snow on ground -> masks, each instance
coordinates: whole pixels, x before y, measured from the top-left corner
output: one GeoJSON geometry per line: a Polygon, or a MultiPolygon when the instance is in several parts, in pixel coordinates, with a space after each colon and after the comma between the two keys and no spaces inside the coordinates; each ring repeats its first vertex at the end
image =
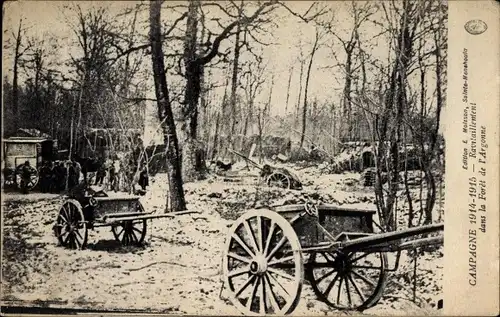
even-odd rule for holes
{"type": "MultiPolygon", "coordinates": [[[[200,213],[149,220],[145,247],[123,247],[114,240],[110,228],[104,227],[89,231],[88,249],[78,251],[66,250],[58,245],[51,229],[63,198],[57,195],[33,193],[26,195],[10,193],[3,198],[3,218],[2,305],[20,305],[104,309],[133,309],[176,314],[241,315],[228,299],[225,291],[221,292],[221,264],[226,233],[233,220],[246,210],[264,205],[277,205],[303,202],[306,196],[316,200],[368,209],[374,209],[372,190],[359,186],[359,174],[318,175],[314,168],[293,169],[306,186],[303,191],[287,191],[259,186],[258,172],[242,170],[226,176],[213,176],[206,180],[184,185],[189,209],[200,213]],[[235,177],[238,173],[246,177],[235,177]]],[[[417,258],[417,304],[412,301],[412,290],[414,262],[403,251],[399,270],[391,275],[384,295],[379,304],[363,313],[367,315],[434,315],[438,312],[434,306],[441,297],[443,265],[442,260],[442,248],[429,252],[425,252],[417,258]]],[[[301,299],[293,315],[353,315],[353,313],[335,311],[317,299],[308,284],[304,283],[301,299]]],[[[159,214],[164,211],[166,175],[156,175],[151,189],[141,200],[146,210],[159,214]]]]}

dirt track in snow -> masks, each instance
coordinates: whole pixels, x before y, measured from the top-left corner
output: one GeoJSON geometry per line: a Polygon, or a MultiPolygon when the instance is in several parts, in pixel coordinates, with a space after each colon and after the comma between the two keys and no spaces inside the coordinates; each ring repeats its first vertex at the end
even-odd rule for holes
{"type": "MultiPolygon", "coordinates": [[[[185,185],[188,208],[200,212],[173,218],[156,219],[148,222],[148,231],[145,247],[123,247],[114,241],[110,228],[99,228],[90,232],[87,250],[73,251],[59,247],[51,229],[62,201],[61,197],[33,193],[27,196],[11,194],[4,198],[4,224],[2,274],[2,305],[18,305],[105,309],[134,309],[172,314],[183,314],[236,315],[240,314],[221,291],[221,263],[226,233],[234,218],[244,210],[266,203],[279,204],[299,201],[303,194],[290,191],[259,189],[253,184],[256,180],[249,177],[242,183],[224,182],[222,177],[185,185]]],[[[410,277],[413,266],[403,253],[401,268],[391,279],[397,282],[388,285],[385,295],[377,306],[363,312],[368,315],[399,315],[403,313],[414,315],[435,314],[439,312],[431,305],[441,298],[442,268],[442,249],[420,256],[418,264],[418,306],[411,301],[410,277]]],[[[319,192],[321,197],[335,203],[371,208],[373,199],[371,192],[360,187],[346,185],[346,180],[360,178],[355,174],[317,176],[311,168],[297,172],[306,185],[306,193],[319,192]]],[[[293,315],[339,315],[339,311],[333,310],[317,299],[308,285],[304,284],[300,303],[293,315]]],[[[162,212],[164,200],[162,186],[164,175],[158,175],[148,195],[141,199],[147,211],[162,212]]]]}

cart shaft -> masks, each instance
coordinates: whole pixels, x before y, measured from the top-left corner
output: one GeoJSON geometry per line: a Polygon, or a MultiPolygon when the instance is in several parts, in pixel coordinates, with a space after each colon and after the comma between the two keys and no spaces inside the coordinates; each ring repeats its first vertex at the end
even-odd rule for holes
{"type": "Polygon", "coordinates": [[[106,220],[106,225],[111,225],[116,224],[121,222],[130,221],[141,220],[156,219],[161,218],[174,217],[180,215],[190,214],[195,213],[199,213],[199,211],[181,211],[177,212],[174,212],[157,215],[132,216],[118,217],[109,219],[108,217],[106,220]]]}
{"type": "Polygon", "coordinates": [[[340,243],[339,247],[344,249],[359,250],[368,247],[379,245],[381,243],[386,243],[394,241],[408,237],[416,235],[429,233],[436,232],[444,230],[444,224],[433,224],[424,226],[411,228],[394,232],[390,232],[372,235],[371,236],[354,239],[355,240],[344,241],[340,243]]]}
{"type": "Polygon", "coordinates": [[[405,250],[414,249],[425,246],[438,245],[442,245],[445,239],[441,236],[438,237],[431,237],[413,240],[399,243],[395,242],[366,247],[359,250],[361,252],[392,252],[405,250]]]}
{"type": "Polygon", "coordinates": [[[122,212],[124,213],[120,213],[108,214],[103,217],[103,221],[107,221],[110,218],[115,218],[126,217],[137,216],[148,215],[152,213],[150,212],[122,212]]]}

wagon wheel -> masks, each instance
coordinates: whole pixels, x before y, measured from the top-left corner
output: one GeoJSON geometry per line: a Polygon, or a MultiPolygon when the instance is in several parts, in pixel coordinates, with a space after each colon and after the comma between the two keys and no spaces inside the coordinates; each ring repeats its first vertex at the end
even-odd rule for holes
{"type": "MultiPolygon", "coordinates": [[[[30,167],[30,177],[28,182],[27,187],[28,190],[32,190],[37,184],[39,179],[39,175],[37,169],[34,167],[30,167]]],[[[20,188],[22,179],[22,165],[17,168],[15,175],[15,179],[17,187],[20,188]]]]}
{"type": "Polygon", "coordinates": [[[228,287],[233,304],[242,312],[247,315],[287,314],[292,312],[298,303],[302,286],[303,274],[303,261],[300,243],[295,231],[285,218],[274,212],[266,210],[267,211],[251,211],[237,219],[231,228],[227,239],[223,263],[224,282],[228,287]]]}
{"type": "Polygon", "coordinates": [[[386,269],[387,257],[385,253],[356,252],[349,252],[345,254],[341,252],[316,252],[311,254],[309,261],[306,266],[306,277],[310,282],[314,292],[320,300],[335,308],[342,310],[363,310],[374,306],[381,298],[387,277],[386,269]]]}
{"type": "MultiPolygon", "coordinates": [[[[146,235],[147,229],[147,223],[146,219],[139,220],[125,221],[111,227],[114,237],[116,240],[121,242],[124,246],[133,245],[141,245],[144,241],[146,235]]],[[[144,212],[144,209],[141,203],[137,200],[136,211],[139,212],[144,212]]]]}
{"type": "Polygon", "coordinates": [[[290,178],[286,175],[280,172],[275,172],[269,176],[267,180],[267,185],[286,189],[290,189],[291,181],[290,183],[290,178]]]}
{"type": "Polygon", "coordinates": [[[72,249],[84,249],[87,243],[88,233],[87,228],[87,224],[84,217],[81,206],[79,202],[71,199],[64,202],[59,211],[59,212],[54,229],[56,236],[62,246],[72,249]]]}

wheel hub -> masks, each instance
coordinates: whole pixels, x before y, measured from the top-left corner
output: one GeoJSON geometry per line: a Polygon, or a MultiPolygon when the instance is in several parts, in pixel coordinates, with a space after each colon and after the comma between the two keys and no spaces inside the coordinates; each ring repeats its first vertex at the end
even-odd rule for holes
{"type": "Polygon", "coordinates": [[[336,259],[334,265],[337,271],[342,274],[350,270],[350,267],[351,265],[347,258],[348,257],[341,256],[336,259]]]}
{"type": "Polygon", "coordinates": [[[259,255],[251,262],[250,267],[250,272],[257,275],[261,275],[267,271],[267,262],[264,256],[260,255],[259,255]]]}

